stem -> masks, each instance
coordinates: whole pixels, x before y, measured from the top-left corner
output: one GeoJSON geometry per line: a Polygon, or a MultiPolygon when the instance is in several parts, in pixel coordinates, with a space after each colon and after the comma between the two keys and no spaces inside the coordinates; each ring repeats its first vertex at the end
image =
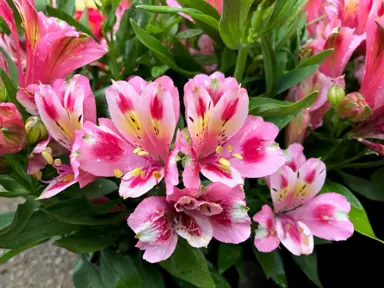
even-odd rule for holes
{"type": "Polygon", "coordinates": [[[241,82],[244,72],[249,49],[249,46],[244,46],[239,49],[239,50],[237,58],[236,67],[235,71],[234,76],[238,82],[241,82]]]}
{"type": "Polygon", "coordinates": [[[357,163],[348,164],[343,166],[342,168],[369,168],[378,167],[384,165],[384,159],[376,161],[373,162],[357,163]]]}
{"type": "Polygon", "coordinates": [[[339,168],[344,166],[345,168],[345,164],[348,164],[361,158],[365,156],[367,149],[365,149],[358,154],[353,157],[350,158],[340,163],[333,165],[329,165],[327,169],[330,170],[338,168],[339,170],[339,168]]]}

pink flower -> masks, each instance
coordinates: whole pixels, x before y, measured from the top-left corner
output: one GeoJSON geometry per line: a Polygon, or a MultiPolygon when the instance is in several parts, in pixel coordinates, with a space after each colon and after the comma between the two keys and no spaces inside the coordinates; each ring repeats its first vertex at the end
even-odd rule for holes
{"type": "MultiPolygon", "coordinates": [[[[88,23],[90,27],[93,34],[94,35],[100,40],[102,39],[102,27],[103,17],[101,13],[97,8],[89,7],[88,8],[88,23]]],[[[74,18],[78,21],[82,18],[84,11],[85,10],[76,10],[75,13],[74,18]]]]}
{"type": "Polygon", "coordinates": [[[26,132],[22,118],[19,112],[14,104],[8,103],[0,103],[0,156],[11,153],[16,153],[23,149],[27,144],[26,132]]]}
{"type": "Polygon", "coordinates": [[[187,122],[190,139],[190,147],[185,141],[180,150],[186,155],[183,176],[183,180],[186,187],[198,188],[200,184],[199,172],[209,179],[214,182],[220,182],[232,187],[243,183],[243,177],[254,178],[270,175],[283,165],[285,161],[283,153],[274,140],[279,132],[277,127],[271,123],[265,122],[261,117],[247,116],[249,99],[246,90],[240,87],[235,78],[225,78],[223,74],[216,72],[210,76],[204,75],[197,75],[185,85],[184,90],[185,118],[187,122]]]}
{"type": "Polygon", "coordinates": [[[195,189],[186,189],[180,190],[176,188],[174,193],[166,198],[162,197],[150,197],[145,199],[137,206],[135,210],[128,219],[128,224],[135,233],[139,241],[136,246],[140,249],[145,251],[143,258],[152,263],[162,261],[170,257],[176,247],[178,236],[185,238],[192,247],[206,247],[213,237],[222,242],[237,244],[244,241],[250,237],[250,219],[247,214],[247,208],[245,205],[245,195],[240,186],[234,188],[230,188],[220,183],[214,183],[201,190],[195,189]]]}
{"type": "Polygon", "coordinates": [[[294,255],[309,254],[313,252],[313,235],[324,239],[337,241],[345,240],[351,236],[354,230],[353,225],[347,217],[350,210],[350,205],[343,195],[331,192],[317,195],[324,183],[326,174],[325,165],[322,161],[313,158],[306,160],[302,152],[304,148],[299,144],[293,144],[287,150],[288,163],[277,172],[270,176],[268,180],[274,208],[274,212],[267,204],[263,206],[261,211],[254,215],[253,220],[260,224],[256,231],[254,243],[257,249],[263,252],[271,252],[279,246],[280,242],[294,255]]]}
{"type": "MultiPolygon", "coordinates": [[[[40,85],[39,89],[35,94],[36,108],[52,139],[53,139],[68,151],[71,151],[75,140],[75,130],[82,129],[84,121],[96,123],[96,108],[95,99],[90,87],[88,79],[81,75],[75,75],[68,81],[61,79],[56,80],[52,85],[40,85]]],[[[48,164],[57,169],[59,176],[53,180],[43,192],[39,199],[43,199],[51,197],[73,184],[79,182],[81,188],[97,178],[83,171],[76,171],[76,174],[69,165],[62,165],[60,161],[56,161],[52,158],[58,154],[52,148],[48,146],[50,140],[46,139],[36,146],[30,157],[29,172],[34,173],[48,164]]]]}
{"type": "Polygon", "coordinates": [[[90,36],[76,31],[74,27],[70,26],[66,23],[54,17],[47,17],[41,12],[36,12],[33,1],[25,0],[14,0],[16,6],[20,14],[23,26],[25,31],[27,60],[26,63],[25,76],[23,73],[21,59],[21,53],[16,25],[14,21],[12,9],[8,5],[6,1],[2,1],[0,7],[0,16],[4,18],[10,29],[15,42],[18,56],[19,81],[19,85],[23,87],[40,82],[45,83],[50,83],[59,78],[64,78],[69,75],[72,71],[96,60],[101,57],[106,53],[106,49],[94,41],[90,36]]]}
{"type": "Polygon", "coordinates": [[[77,133],[76,142],[76,149],[72,149],[72,159],[77,161],[82,169],[99,176],[123,176],[119,192],[122,197],[138,197],[144,194],[161,181],[163,177],[178,177],[178,173],[170,175],[164,171],[165,165],[176,165],[175,161],[169,164],[168,158],[171,143],[179,116],[179,98],[177,89],[169,77],[163,76],[149,84],[140,77],[134,77],[127,81],[117,81],[105,92],[113,124],[104,119],[101,128],[91,124],[86,124],[84,130],[77,133]],[[104,161],[101,168],[99,162],[104,161]]]}

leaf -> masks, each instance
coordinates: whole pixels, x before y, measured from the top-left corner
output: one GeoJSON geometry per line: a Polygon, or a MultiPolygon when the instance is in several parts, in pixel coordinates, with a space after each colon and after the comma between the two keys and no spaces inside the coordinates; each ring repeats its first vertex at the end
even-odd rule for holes
{"type": "Polygon", "coordinates": [[[232,49],[239,49],[244,43],[243,38],[245,33],[244,32],[246,28],[246,23],[249,11],[252,4],[254,0],[240,0],[236,1],[230,0],[223,0],[223,9],[220,21],[220,35],[226,46],[232,49]]]}
{"type": "MultiPolygon", "coordinates": [[[[119,188],[118,187],[115,182],[112,181],[107,179],[100,178],[84,187],[85,188],[80,188],[79,185],[74,185],[64,191],[61,195],[69,197],[73,197],[82,195],[87,197],[88,198],[92,198],[104,196],[109,194],[117,190],[119,188]]],[[[0,183],[1,185],[1,180],[0,183]]]]}
{"type": "Polygon", "coordinates": [[[268,253],[263,253],[258,251],[253,246],[253,250],[256,256],[256,257],[268,279],[271,278],[275,283],[281,287],[288,287],[284,266],[280,253],[277,249],[272,252],[268,253]]]}
{"type": "Polygon", "coordinates": [[[25,196],[29,194],[27,190],[14,179],[8,175],[0,175],[0,197],[10,197],[8,198],[14,197],[25,196]]]}
{"type": "Polygon", "coordinates": [[[23,115],[26,113],[25,110],[25,108],[18,102],[16,98],[17,88],[4,70],[0,68],[0,76],[5,86],[7,93],[7,100],[8,100],[16,106],[19,112],[23,115]]]}
{"type": "Polygon", "coordinates": [[[170,68],[166,65],[163,65],[159,66],[153,66],[151,69],[151,77],[156,78],[157,78],[165,74],[169,69],[170,68]]]}
{"type": "Polygon", "coordinates": [[[97,41],[98,41],[95,35],[93,35],[92,31],[88,28],[74,19],[65,12],[47,5],[46,10],[48,15],[52,17],[55,17],[62,20],[66,22],[70,25],[76,28],[76,30],[80,31],[87,34],[93,38],[97,41]]]}
{"type": "Polygon", "coordinates": [[[95,265],[92,264],[82,255],[78,261],[77,261],[76,265],[73,270],[73,276],[72,274],[73,282],[75,288],[105,288],[101,280],[99,273],[96,268],[95,265]]]}
{"type": "Polygon", "coordinates": [[[147,33],[141,28],[137,24],[132,18],[131,20],[131,24],[134,31],[137,37],[140,41],[142,43],[148,48],[153,51],[156,57],[163,63],[167,65],[172,69],[181,74],[187,77],[193,76],[199,72],[192,72],[179,68],[172,58],[166,47],[163,46],[161,42],[152,36],[147,33]]]}
{"type": "Polygon", "coordinates": [[[56,0],[56,7],[60,10],[64,12],[69,15],[73,15],[75,10],[75,1],[71,0],[56,0]]]}
{"type": "Polygon", "coordinates": [[[272,97],[274,95],[273,91],[274,87],[276,71],[275,72],[276,66],[276,60],[274,51],[270,42],[269,39],[265,37],[261,39],[261,48],[263,56],[264,65],[264,69],[266,85],[266,92],[270,94],[271,94],[272,97]]]}
{"type": "Polygon", "coordinates": [[[165,6],[140,5],[137,5],[136,8],[155,13],[180,13],[180,12],[190,16],[191,17],[195,20],[197,20],[203,23],[216,30],[219,30],[219,22],[214,18],[210,16],[206,15],[205,15],[200,11],[195,9],[189,8],[180,8],[165,6]]]}
{"type": "Polygon", "coordinates": [[[141,255],[139,252],[136,257],[132,259],[135,265],[135,266],[141,277],[142,283],[142,288],[165,288],[162,277],[157,266],[149,263],[141,259],[141,255]]]}
{"type": "Polygon", "coordinates": [[[0,51],[3,55],[6,60],[7,61],[10,78],[13,82],[14,83],[18,83],[18,71],[17,67],[15,63],[5,51],[2,47],[0,47],[0,51]]]}
{"type": "Polygon", "coordinates": [[[215,283],[215,288],[228,288],[232,287],[230,285],[222,275],[214,271],[211,271],[211,275],[215,283]]]}
{"type": "Polygon", "coordinates": [[[227,270],[229,268],[237,263],[241,256],[242,252],[242,246],[223,243],[221,243],[219,247],[218,258],[218,270],[221,274],[227,270]]]}
{"type": "MultiPolygon", "coordinates": [[[[19,232],[16,236],[11,239],[4,239],[0,234],[0,248],[14,249],[52,237],[52,236],[61,235],[75,231],[80,227],[78,226],[72,225],[65,223],[63,223],[41,211],[36,211],[30,218],[28,222],[19,232]]],[[[17,228],[11,232],[13,233],[17,228]]]]}
{"type": "Polygon", "coordinates": [[[367,215],[364,208],[358,199],[354,196],[352,192],[350,191],[344,186],[340,184],[327,180],[321,191],[322,193],[327,192],[335,192],[344,195],[348,201],[351,205],[351,210],[349,213],[349,220],[353,223],[355,231],[359,232],[361,234],[383,243],[384,241],[376,237],[373,230],[371,226],[367,215]]]}
{"type": "Polygon", "coordinates": [[[308,66],[300,68],[295,69],[285,73],[278,77],[276,81],[276,94],[277,94],[281,93],[297,84],[302,81],[315,72],[318,67],[317,65],[311,65],[313,66],[308,66]]]}
{"type": "Polygon", "coordinates": [[[293,259],[296,263],[306,275],[315,285],[319,287],[323,287],[319,278],[318,274],[317,259],[317,255],[315,250],[309,255],[304,255],[298,256],[292,255],[293,259]]]}
{"type": "Polygon", "coordinates": [[[302,99],[296,102],[290,102],[277,100],[269,98],[258,97],[250,99],[249,110],[249,114],[253,115],[262,116],[282,116],[298,112],[303,109],[310,107],[314,102],[317,96],[318,92],[319,91],[315,91],[310,94],[302,99]]]}
{"type": "Polygon", "coordinates": [[[200,29],[189,29],[182,31],[176,34],[175,36],[180,39],[186,39],[198,36],[202,34],[204,32],[200,29]]]}
{"type": "Polygon", "coordinates": [[[33,243],[18,247],[17,249],[12,249],[6,252],[2,255],[0,257],[0,265],[5,263],[10,259],[16,256],[22,252],[31,248],[39,245],[44,242],[46,241],[44,240],[33,243]]]}
{"type": "Polygon", "coordinates": [[[292,121],[297,114],[298,113],[293,113],[282,116],[278,116],[264,117],[264,121],[270,122],[276,125],[279,129],[280,130],[282,129],[292,121]]]}
{"type": "Polygon", "coordinates": [[[89,253],[101,250],[111,245],[115,242],[119,235],[119,230],[109,226],[103,227],[94,227],[96,228],[89,227],[85,227],[78,231],[73,235],[54,241],[53,245],[57,246],[62,247],[74,253],[80,254],[83,253],[89,253]]]}
{"type": "Polygon", "coordinates": [[[10,225],[15,217],[16,211],[6,211],[8,212],[0,213],[0,230],[10,225]]]}
{"type": "Polygon", "coordinates": [[[172,50],[172,54],[178,66],[183,69],[187,69],[201,72],[202,70],[201,66],[197,63],[195,59],[191,54],[188,48],[184,45],[176,38],[174,37],[172,40],[173,47],[172,50]]]}
{"type": "Polygon", "coordinates": [[[298,66],[297,67],[299,68],[306,67],[314,65],[319,65],[331,54],[332,54],[334,50],[332,49],[328,49],[320,52],[300,62],[298,66]]]}
{"type": "Polygon", "coordinates": [[[179,239],[177,247],[175,251],[170,258],[164,261],[159,263],[161,267],[168,271],[172,275],[183,280],[192,284],[198,287],[214,287],[214,282],[208,269],[207,263],[203,253],[198,249],[191,247],[185,240],[179,239]]]}
{"type": "Polygon", "coordinates": [[[114,251],[110,250],[101,250],[101,261],[100,270],[101,278],[103,283],[106,288],[121,288],[142,287],[142,284],[140,276],[130,256],[124,256],[114,251]]]}
{"type": "Polygon", "coordinates": [[[181,6],[191,8],[193,8],[200,11],[204,14],[208,15],[218,20],[220,19],[220,15],[218,11],[213,7],[207,1],[203,0],[179,0],[178,2],[181,6]]]}
{"type": "Polygon", "coordinates": [[[23,204],[19,204],[17,208],[16,212],[12,221],[9,225],[5,227],[0,230],[0,247],[1,243],[5,243],[11,240],[17,236],[24,228],[27,224],[33,213],[37,207],[37,202],[32,199],[27,199],[23,204]]]}
{"type": "Polygon", "coordinates": [[[382,181],[378,181],[372,177],[371,181],[365,179],[360,177],[348,174],[344,172],[339,172],[347,186],[353,191],[371,200],[376,201],[384,201],[384,187],[382,181]]]}

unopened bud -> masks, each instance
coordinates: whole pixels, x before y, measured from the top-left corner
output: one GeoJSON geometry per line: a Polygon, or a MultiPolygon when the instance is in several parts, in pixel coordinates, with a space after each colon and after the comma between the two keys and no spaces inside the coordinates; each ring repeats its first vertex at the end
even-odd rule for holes
{"type": "Polygon", "coordinates": [[[335,106],[343,100],[345,96],[345,92],[343,88],[336,84],[335,83],[328,91],[328,101],[332,104],[330,105],[335,106]]]}
{"type": "Polygon", "coordinates": [[[361,122],[367,119],[371,114],[371,109],[361,94],[357,92],[352,92],[354,93],[347,94],[343,100],[337,105],[336,110],[339,118],[344,119],[348,119],[354,122],[361,122]]]}
{"type": "Polygon", "coordinates": [[[29,144],[34,144],[39,142],[47,138],[48,136],[48,132],[45,126],[38,116],[31,116],[26,120],[25,127],[25,128],[27,132],[27,139],[29,144]]]}

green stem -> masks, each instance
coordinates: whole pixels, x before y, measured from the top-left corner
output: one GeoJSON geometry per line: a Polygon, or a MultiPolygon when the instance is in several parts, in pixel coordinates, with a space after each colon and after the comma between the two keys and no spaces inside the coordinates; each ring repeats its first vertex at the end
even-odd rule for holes
{"type": "Polygon", "coordinates": [[[358,154],[353,157],[350,158],[340,163],[332,165],[328,165],[327,170],[338,169],[342,168],[340,167],[345,167],[345,164],[348,164],[357,160],[365,156],[366,154],[367,149],[365,149],[358,154]]]}
{"type": "Polygon", "coordinates": [[[384,165],[384,159],[381,160],[372,162],[358,163],[354,163],[345,165],[341,168],[360,168],[358,169],[365,168],[371,168],[378,167],[384,165]]]}
{"type": "Polygon", "coordinates": [[[241,82],[244,72],[249,49],[249,46],[244,46],[239,49],[237,58],[236,67],[234,74],[234,76],[238,82],[241,82]]]}

